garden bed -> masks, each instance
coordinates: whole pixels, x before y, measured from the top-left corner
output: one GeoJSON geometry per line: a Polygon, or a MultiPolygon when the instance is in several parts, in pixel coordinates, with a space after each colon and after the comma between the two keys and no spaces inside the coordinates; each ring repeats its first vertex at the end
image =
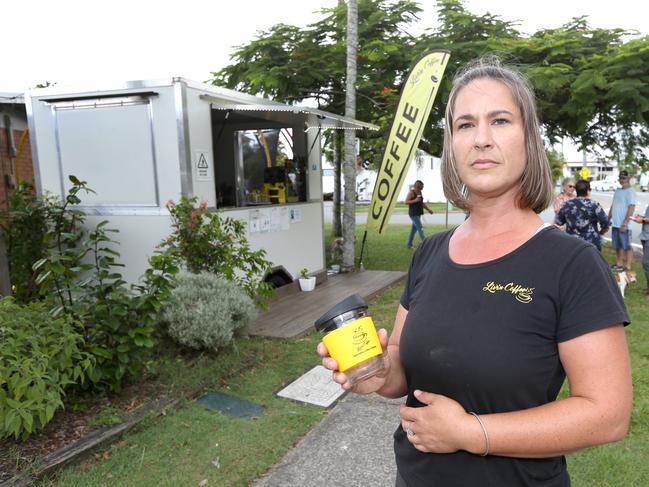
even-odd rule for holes
{"type": "Polygon", "coordinates": [[[77,401],[74,406],[69,406],[64,410],[59,411],[43,430],[33,435],[26,441],[8,439],[0,440],[0,485],[20,474],[30,474],[41,471],[43,459],[79,441],[86,436],[105,427],[121,423],[141,409],[156,401],[163,401],[171,398],[173,393],[168,386],[154,381],[144,381],[127,385],[120,393],[105,397],[85,397],[77,401]]]}

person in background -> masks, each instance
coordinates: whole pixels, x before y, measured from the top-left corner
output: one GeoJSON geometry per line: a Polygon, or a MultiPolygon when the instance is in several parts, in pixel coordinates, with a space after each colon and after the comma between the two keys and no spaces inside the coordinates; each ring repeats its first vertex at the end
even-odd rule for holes
{"type": "Polygon", "coordinates": [[[575,185],[576,193],[577,197],[569,200],[565,202],[556,216],[555,223],[560,226],[565,226],[566,233],[577,236],[594,245],[601,251],[601,235],[605,234],[609,228],[609,221],[606,213],[598,202],[590,199],[590,183],[585,180],[578,180],[575,185]]]}
{"type": "Polygon", "coordinates": [[[631,187],[629,174],[625,169],[619,172],[619,181],[622,187],[615,190],[612,203],[608,215],[612,228],[612,247],[616,252],[616,264],[613,266],[616,271],[628,271],[632,270],[633,255],[633,250],[631,245],[632,233],[629,227],[629,221],[634,213],[636,202],[636,196],[635,189],[631,187]]]}
{"type": "Polygon", "coordinates": [[[636,214],[634,220],[642,225],[642,229],[639,237],[642,244],[643,250],[642,264],[646,280],[646,288],[643,292],[649,297],[649,205],[647,205],[644,215],[636,214]]]}
{"type": "Polygon", "coordinates": [[[624,329],[629,320],[622,297],[605,260],[595,247],[543,223],[539,215],[552,201],[552,184],[531,87],[521,74],[488,57],[459,72],[452,85],[445,117],[442,174],[445,195],[453,205],[471,213],[459,227],[429,236],[414,253],[390,338],[384,329],[378,330],[387,370],[352,386],[322,342],[317,345],[325,367],[333,372],[333,380],[356,393],[374,393],[393,398],[408,396],[400,407],[400,423],[394,435],[398,487],[463,486],[569,487],[570,481],[564,454],[595,445],[620,440],[627,434],[632,405],[630,364],[624,329]],[[567,375],[570,394],[556,399],[567,375]]]}
{"type": "Polygon", "coordinates": [[[644,172],[640,174],[639,182],[640,190],[644,192],[649,190],[649,170],[644,172]]]}
{"type": "Polygon", "coordinates": [[[413,248],[415,233],[418,233],[422,241],[425,239],[421,218],[425,208],[431,215],[433,212],[424,202],[422,191],[424,186],[423,182],[417,179],[412,188],[408,193],[404,202],[408,205],[408,213],[412,223],[407,245],[409,249],[413,248]]]}
{"type": "Polygon", "coordinates": [[[565,177],[562,182],[562,189],[560,193],[556,196],[553,202],[553,208],[556,216],[565,202],[570,200],[575,197],[575,179],[571,177],[565,177]]]}

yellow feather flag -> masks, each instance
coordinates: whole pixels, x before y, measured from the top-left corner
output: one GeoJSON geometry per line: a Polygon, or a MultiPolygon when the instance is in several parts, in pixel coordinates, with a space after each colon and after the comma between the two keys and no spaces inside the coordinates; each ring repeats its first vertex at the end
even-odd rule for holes
{"type": "Polygon", "coordinates": [[[381,166],[374,189],[366,226],[366,230],[376,229],[380,235],[384,231],[388,223],[395,203],[416,150],[434,102],[442,77],[450,56],[448,51],[434,50],[422,57],[414,66],[405,82],[383,155],[381,166]]]}

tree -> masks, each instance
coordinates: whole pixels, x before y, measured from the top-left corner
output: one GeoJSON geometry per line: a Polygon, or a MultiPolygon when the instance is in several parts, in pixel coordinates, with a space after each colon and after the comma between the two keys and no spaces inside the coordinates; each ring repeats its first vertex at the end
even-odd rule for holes
{"type": "Polygon", "coordinates": [[[551,175],[553,181],[558,181],[563,175],[563,169],[565,161],[563,159],[563,154],[560,153],[553,148],[546,150],[546,151],[550,167],[551,175]]]}
{"type": "Polygon", "coordinates": [[[631,154],[640,164],[645,159],[638,150],[649,142],[647,131],[649,124],[649,105],[647,101],[649,94],[649,38],[622,41],[630,33],[620,29],[591,29],[584,17],[579,17],[558,29],[542,30],[534,34],[518,52],[528,60],[527,72],[536,90],[541,120],[549,140],[553,142],[563,137],[569,137],[582,148],[592,150],[597,146],[610,150],[616,159],[622,160],[631,154]]]}
{"type": "MultiPolygon", "coordinates": [[[[355,211],[356,189],[356,137],[352,131],[346,130],[344,136],[344,157],[343,170],[345,185],[343,223],[343,234],[344,240],[342,269],[351,271],[355,266],[355,211]]],[[[357,60],[358,32],[358,8],[356,0],[348,0],[347,7],[347,34],[346,38],[347,56],[345,115],[352,119],[356,117],[356,98],[357,60]]]]}
{"type": "MultiPolygon", "coordinates": [[[[259,33],[255,39],[245,46],[238,46],[231,58],[232,64],[213,74],[213,84],[264,96],[287,103],[293,103],[308,99],[315,100],[319,108],[341,115],[345,113],[346,46],[345,39],[347,13],[345,4],[341,2],[338,6],[321,10],[324,18],[302,30],[281,24],[274,26],[268,31],[259,33]]],[[[383,129],[375,134],[359,133],[363,141],[365,155],[376,167],[380,162],[382,136],[391,119],[398,100],[399,84],[404,77],[411,63],[417,56],[412,53],[417,40],[407,32],[409,26],[416,21],[420,9],[415,1],[358,0],[358,17],[363,20],[358,29],[359,44],[357,52],[356,115],[359,119],[377,124],[383,129]]]]}
{"type": "MultiPolygon", "coordinates": [[[[334,192],[333,197],[332,232],[334,237],[343,237],[343,228],[341,216],[342,200],[341,196],[342,184],[342,151],[344,143],[341,143],[340,131],[333,129],[333,155],[334,177],[334,192]]],[[[344,6],[344,0],[338,0],[338,6],[344,6]]]]}
{"type": "MultiPolygon", "coordinates": [[[[380,125],[381,129],[376,135],[362,134],[362,151],[374,165],[378,165],[385,133],[391,121],[405,73],[416,59],[430,49],[443,47],[451,50],[451,59],[419,147],[434,155],[441,154],[443,108],[455,71],[467,61],[488,53],[497,53],[507,62],[520,66],[530,79],[537,93],[541,122],[549,142],[567,136],[583,148],[592,149],[597,145],[610,150],[621,163],[641,165],[648,163],[642,149],[649,144],[649,37],[633,38],[633,33],[618,29],[592,29],[584,17],[578,17],[558,29],[542,29],[530,36],[522,35],[515,24],[490,13],[478,16],[468,11],[461,0],[437,0],[439,25],[415,39],[406,32],[417,19],[418,5],[411,1],[358,0],[359,30],[357,94],[357,118],[380,125]]],[[[233,64],[215,74],[215,83],[269,96],[281,101],[294,102],[309,98],[316,99],[321,109],[343,114],[345,67],[343,32],[346,12],[339,6],[323,10],[324,18],[303,30],[280,24],[245,46],[240,46],[233,56],[233,64]]]]}
{"type": "Polygon", "coordinates": [[[333,212],[332,219],[332,232],[335,237],[342,237],[343,233],[342,229],[341,212],[341,190],[342,186],[341,182],[342,166],[342,150],[341,137],[339,131],[334,129],[332,130],[333,140],[333,154],[334,176],[333,212]]]}
{"type": "MultiPolygon", "coordinates": [[[[586,16],[578,17],[557,29],[542,29],[530,36],[523,36],[516,28],[515,23],[502,20],[498,16],[487,13],[482,16],[476,16],[467,11],[460,0],[438,0],[440,25],[420,40],[421,45],[432,47],[443,45],[452,47],[451,62],[447,68],[441,91],[442,99],[447,96],[450,82],[458,67],[467,61],[488,53],[498,53],[505,61],[519,66],[528,77],[535,89],[541,122],[549,142],[553,143],[564,137],[571,139],[582,149],[596,150],[597,146],[611,151],[616,160],[641,166],[647,162],[643,149],[649,141],[649,37],[627,40],[634,33],[620,29],[598,29],[589,27],[586,16]]],[[[442,132],[440,126],[432,126],[425,133],[420,147],[434,154],[438,153],[442,132]]],[[[432,120],[442,120],[433,110],[432,120]]]]}
{"type": "Polygon", "coordinates": [[[503,21],[499,17],[488,12],[481,16],[477,16],[466,10],[460,0],[437,0],[438,26],[429,30],[417,40],[414,52],[423,53],[435,48],[450,48],[451,55],[442,80],[436,102],[429,117],[429,123],[425,129],[418,148],[439,157],[441,155],[443,142],[443,126],[445,103],[448,98],[454,76],[460,68],[470,61],[490,53],[508,53],[520,37],[513,22],[503,21]]]}
{"type": "MultiPolygon", "coordinates": [[[[347,15],[345,3],[340,0],[337,7],[322,10],[324,18],[303,30],[282,24],[274,26],[267,32],[262,32],[248,45],[238,47],[232,58],[233,64],[213,74],[215,84],[269,97],[279,101],[294,103],[308,98],[316,101],[319,108],[338,114],[345,114],[346,52],[345,38],[347,15]]],[[[407,26],[415,20],[420,9],[415,2],[402,0],[395,3],[375,0],[361,0],[358,4],[358,14],[363,20],[358,34],[363,41],[357,48],[358,75],[355,85],[358,94],[356,110],[359,119],[375,123],[385,129],[392,117],[393,108],[398,100],[396,82],[407,70],[411,55],[403,46],[414,45],[414,38],[407,33],[407,26]]],[[[334,189],[333,234],[342,237],[340,202],[340,185],[343,138],[335,131],[325,137],[330,149],[324,152],[333,161],[335,174],[334,189]]],[[[364,139],[363,158],[378,166],[382,152],[382,132],[369,139],[370,134],[358,134],[364,139]]],[[[356,185],[346,183],[346,187],[355,189],[356,185]]]]}

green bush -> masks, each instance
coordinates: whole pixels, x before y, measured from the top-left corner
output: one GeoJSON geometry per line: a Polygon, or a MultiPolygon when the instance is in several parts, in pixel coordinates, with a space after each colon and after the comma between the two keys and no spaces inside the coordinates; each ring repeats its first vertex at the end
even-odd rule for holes
{"type": "Polygon", "coordinates": [[[234,335],[240,333],[257,315],[257,310],[253,301],[241,288],[223,277],[206,272],[195,274],[182,272],[176,278],[176,286],[172,293],[173,299],[165,309],[164,320],[168,326],[168,334],[177,342],[190,348],[216,350],[230,344],[234,335]]]}
{"type": "Polygon", "coordinates": [[[33,268],[39,272],[36,282],[53,316],[64,315],[81,324],[85,338],[84,349],[96,357],[96,365],[89,376],[92,385],[103,389],[120,390],[125,377],[135,377],[140,373],[146,358],[146,351],[153,346],[152,336],[164,304],[170,297],[173,276],[178,270],[175,257],[168,253],[158,253],[149,259],[149,267],[137,285],[126,283],[117,269],[124,266],[118,262],[119,255],[115,250],[117,243],[108,236],[118,231],[107,228],[107,221],[101,221],[91,232],[85,229],[85,215],[76,207],[81,201],[78,193],[91,191],[84,182],[70,175],[72,186],[64,201],[53,201],[48,208],[48,227],[44,240],[47,246],[46,256],[34,264],[33,268]]]}
{"type": "Polygon", "coordinates": [[[161,243],[161,248],[169,250],[180,260],[189,272],[195,273],[206,271],[222,276],[231,281],[244,290],[251,297],[260,303],[272,294],[272,287],[262,279],[271,267],[271,263],[265,259],[265,250],[252,250],[246,236],[245,223],[234,218],[224,217],[218,212],[209,211],[205,202],[196,206],[197,198],[182,197],[178,203],[169,200],[167,207],[171,216],[173,233],[161,243]]]}
{"type": "Polygon", "coordinates": [[[0,438],[13,437],[25,439],[33,432],[43,428],[52,418],[56,410],[63,406],[62,398],[66,386],[76,383],[83,383],[86,377],[92,370],[94,360],[90,355],[82,351],[83,339],[66,318],[52,318],[43,304],[38,302],[23,306],[18,304],[10,297],[0,298],[0,438]]]}
{"type": "Polygon", "coordinates": [[[45,245],[44,240],[47,228],[48,199],[37,197],[35,190],[29,183],[23,182],[13,190],[8,199],[9,210],[0,214],[0,225],[6,233],[9,272],[11,279],[13,295],[18,302],[25,303],[39,299],[38,287],[35,282],[38,273],[32,269],[32,264],[45,255],[45,245]]]}

